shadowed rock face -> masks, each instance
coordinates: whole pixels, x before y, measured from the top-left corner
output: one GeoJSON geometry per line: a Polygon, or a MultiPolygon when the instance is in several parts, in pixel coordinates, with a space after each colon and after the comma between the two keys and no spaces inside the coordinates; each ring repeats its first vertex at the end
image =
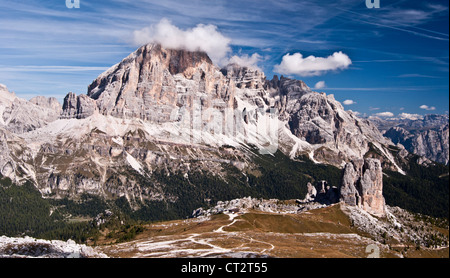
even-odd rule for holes
{"type": "Polygon", "coordinates": [[[342,182],[341,191],[340,196],[341,194],[341,200],[345,202],[347,205],[354,206],[358,206],[360,203],[360,194],[358,188],[358,183],[361,176],[362,164],[363,160],[356,160],[351,163],[347,163],[345,167],[342,182]]]}
{"type": "Polygon", "coordinates": [[[341,192],[341,201],[342,201],[351,206],[357,206],[370,213],[377,216],[385,216],[385,201],[382,194],[383,186],[382,176],[383,177],[381,162],[375,159],[366,159],[364,160],[355,160],[347,164],[344,170],[341,192]]]}
{"type": "Polygon", "coordinates": [[[194,68],[203,63],[204,62],[208,64],[213,64],[207,54],[203,52],[192,52],[184,50],[167,50],[168,54],[162,54],[163,56],[166,55],[170,57],[169,66],[169,70],[172,75],[181,73],[185,73],[189,68],[194,68]]]}
{"type": "Polygon", "coordinates": [[[74,93],[69,93],[64,100],[63,107],[63,111],[61,114],[61,119],[68,119],[72,118],[83,119],[93,115],[98,110],[94,100],[85,95],[81,95],[77,97],[74,93]]]}

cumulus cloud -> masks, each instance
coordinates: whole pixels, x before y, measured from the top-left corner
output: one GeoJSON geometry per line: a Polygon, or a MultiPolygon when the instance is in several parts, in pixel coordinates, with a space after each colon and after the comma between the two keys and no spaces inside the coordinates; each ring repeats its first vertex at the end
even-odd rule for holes
{"type": "Polygon", "coordinates": [[[386,118],[390,117],[394,117],[394,114],[391,112],[379,112],[381,113],[376,113],[375,116],[380,117],[386,118]]]}
{"type": "Polygon", "coordinates": [[[221,64],[223,61],[231,51],[230,44],[232,40],[219,32],[217,26],[200,24],[193,28],[189,29],[183,30],[172,24],[170,20],[164,18],[158,23],[133,32],[133,43],[136,45],[142,45],[150,43],[160,43],[164,48],[179,49],[184,49],[190,51],[202,51],[206,52],[214,63],[221,64]]]}
{"type": "Polygon", "coordinates": [[[436,107],[430,107],[427,105],[424,105],[420,106],[420,110],[421,109],[429,111],[433,111],[436,110],[436,107]]]}
{"type": "Polygon", "coordinates": [[[326,88],[326,84],[325,81],[320,81],[316,83],[314,88],[317,89],[322,89],[326,88]]]}
{"type": "Polygon", "coordinates": [[[357,116],[361,116],[362,114],[360,112],[356,111],[349,110],[349,112],[350,112],[357,116]]]}
{"type": "Polygon", "coordinates": [[[230,58],[227,62],[229,64],[233,63],[237,64],[242,67],[255,68],[253,69],[261,70],[258,65],[258,63],[262,61],[263,57],[257,53],[254,53],[254,54],[250,56],[247,54],[240,56],[235,55],[230,58]]]}
{"type": "Polygon", "coordinates": [[[401,113],[400,115],[399,113],[399,118],[401,119],[416,120],[421,119],[424,117],[418,114],[401,113]]]}
{"type": "Polygon", "coordinates": [[[288,75],[309,76],[317,76],[322,75],[330,71],[341,70],[348,68],[352,63],[351,59],[347,55],[340,51],[333,54],[325,58],[321,57],[309,56],[305,58],[303,56],[301,53],[290,54],[286,54],[283,58],[281,64],[275,66],[274,70],[279,73],[288,75]]]}
{"type": "Polygon", "coordinates": [[[351,105],[356,104],[356,102],[352,100],[346,100],[342,103],[345,105],[351,105]]]}

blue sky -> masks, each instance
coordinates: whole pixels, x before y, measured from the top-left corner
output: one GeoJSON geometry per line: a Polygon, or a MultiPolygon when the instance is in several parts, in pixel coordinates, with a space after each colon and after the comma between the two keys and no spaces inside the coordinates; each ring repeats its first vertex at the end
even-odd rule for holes
{"type": "Polygon", "coordinates": [[[220,48],[220,43],[226,44],[224,58],[241,57],[262,69],[269,80],[276,74],[303,80],[313,89],[319,82],[318,91],[334,94],[336,99],[346,104],[345,108],[367,116],[374,115],[397,117],[418,114],[449,113],[449,7],[448,0],[421,1],[411,0],[381,0],[381,9],[368,9],[364,0],[303,1],[273,0],[193,0],[187,1],[163,0],[80,0],[80,8],[67,9],[65,0],[34,0],[22,1],[0,0],[0,82],[21,97],[28,99],[36,95],[55,96],[61,101],[70,90],[78,94],[86,93],[88,85],[101,73],[127,56],[142,44],[148,36],[154,35],[156,26],[165,20],[174,28],[187,32],[199,26],[213,26],[220,37],[208,46],[211,53],[220,48]],[[311,63],[303,64],[301,71],[293,59],[298,52],[303,59],[316,57],[311,63]],[[340,53],[352,62],[343,64],[341,59],[331,59],[334,53],[340,53]],[[309,71],[304,67],[331,66],[325,70],[309,71]],[[292,64],[282,67],[284,57],[291,58],[292,64]]]}

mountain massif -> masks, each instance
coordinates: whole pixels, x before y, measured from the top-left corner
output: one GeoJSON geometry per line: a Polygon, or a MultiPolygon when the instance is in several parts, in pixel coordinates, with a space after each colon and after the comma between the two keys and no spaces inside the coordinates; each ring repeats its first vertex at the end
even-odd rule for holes
{"type": "Polygon", "coordinates": [[[270,81],[258,70],[233,64],[219,69],[205,53],[166,49],[157,44],[149,44],[140,48],[102,74],[88,86],[87,94],[68,93],[61,106],[54,98],[37,97],[29,101],[18,98],[4,86],[0,87],[0,174],[19,184],[29,181],[48,199],[82,201],[86,195],[99,197],[134,213],[135,217],[150,220],[183,218],[189,216],[194,209],[222,200],[249,196],[271,198],[303,198],[307,192],[307,182],[318,185],[322,179],[340,192],[345,203],[360,206],[375,215],[385,215],[385,201],[383,195],[383,169],[404,176],[411,169],[410,162],[413,156],[401,145],[396,145],[382,134],[372,121],[358,117],[343,107],[333,96],[313,91],[302,81],[276,76],[270,81]]]}

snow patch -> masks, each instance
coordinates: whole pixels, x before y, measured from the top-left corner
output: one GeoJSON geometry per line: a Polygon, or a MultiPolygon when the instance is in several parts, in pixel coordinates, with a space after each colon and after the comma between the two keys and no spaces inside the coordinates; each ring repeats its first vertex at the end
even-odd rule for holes
{"type": "Polygon", "coordinates": [[[121,146],[123,146],[124,142],[123,143],[123,138],[119,137],[113,137],[112,140],[113,142],[121,146]]]}
{"type": "Polygon", "coordinates": [[[126,158],[128,162],[132,167],[134,169],[142,175],[144,174],[143,169],[140,163],[131,155],[127,152],[126,153],[127,157],[126,158]]]}
{"type": "Polygon", "coordinates": [[[5,108],[3,105],[0,105],[0,124],[2,125],[6,125],[5,121],[4,123],[3,115],[5,108]]]}

